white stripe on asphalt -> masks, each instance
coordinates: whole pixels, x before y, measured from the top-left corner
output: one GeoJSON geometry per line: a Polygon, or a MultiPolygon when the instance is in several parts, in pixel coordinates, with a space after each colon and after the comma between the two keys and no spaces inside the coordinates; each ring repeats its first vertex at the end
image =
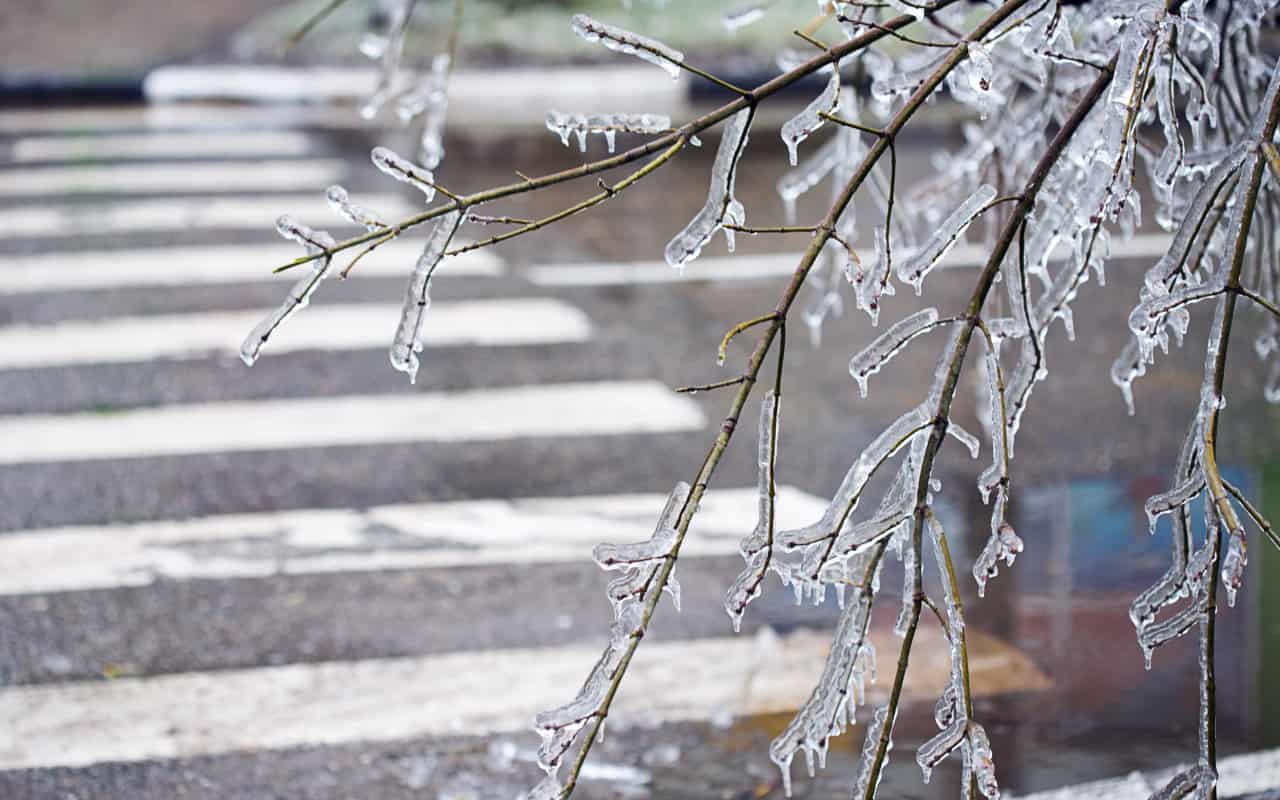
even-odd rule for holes
{"type": "MultiPolygon", "coordinates": [[[[609,285],[709,281],[752,281],[791,275],[799,262],[800,252],[703,258],[692,262],[684,272],[676,271],[664,262],[653,261],[530,266],[520,273],[534,284],[548,286],[605,286],[609,285]]],[[[1128,242],[1115,241],[1112,245],[1112,258],[1156,259],[1166,251],[1171,240],[1167,234],[1134,235],[1128,242]]],[[[976,267],[984,264],[990,250],[976,245],[962,244],[952,248],[940,266],[950,268],[976,267]]]]}
{"type": "MultiPolygon", "coordinates": [[[[645,67],[602,65],[587,71],[572,67],[458,70],[451,75],[449,116],[452,123],[477,135],[518,127],[543,126],[547,107],[587,108],[608,107],[624,96],[632,106],[678,118],[689,112],[688,82],[683,78],[677,81],[645,67]]],[[[346,104],[348,109],[375,89],[379,74],[373,68],[304,68],[258,65],[174,65],[153,69],[145,78],[144,91],[153,102],[228,100],[267,104],[308,102],[318,104],[346,104]]],[[[382,116],[391,117],[389,108],[382,116]]]]}
{"type": "MultiPolygon", "coordinates": [[[[273,275],[270,270],[298,258],[302,251],[296,246],[274,242],[261,245],[210,246],[108,251],[85,251],[32,255],[16,255],[0,258],[0,294],[41,291],[60,291],[147,286],[181,286],[262,281],[279,281],[282,293],[297,279],[293,273],[273,275]]],[[[351,273],[352,279],[363,277],[407,277],[422,247],[421,242],[405,239],[385,244],[363,258],[351,273]]],[[[447,280],[453,277],[494,277],[504,274],[501,262],[488,251],[480,250],[447,259],[440,266],[438,279],[447,280]]],[[[336,263],[344,267],[350,257],[340,256],[336,263]]]]}
{"type": "Polygon", "coordinates": [[[254,106],[207,103],[184,103],[180,104],[152,104],[109,108],[0,111],[0,132],[15,135],[48,132],[77,133],[95,133],[109,131],[164,130],[199,130],[213,132],[239,128],[310,126],[330,128],[381,128],[378,121],[366,121],[349,107],[293,105],[254,106]]]}
{"type": "Polygon", "coordinates": [[[347,172],[347,163],[340,159],[314,159],[276,160],[265,159],[249,161],[193,161],[189,162],[19,167],[0,171],[0,197],[16,197],[86,193],[182,193],[212,191],[289,191],[309,189],[323,190],[325,186],[341,179],[347,172]]]}
{"type": "MultiPolygon", "coordinates": [[[[308,664],[0,689],[0,769],[26,769],[179,758],[227,753],[440,736],[519,734],[530,747],[537,741],[529,728],[535,712],[567,702],[602,650],[594,644],[554,648],[494,650],[419,657],[308,664]]],[[[678,641],[645,641],[638,649],[612,706],[614,724],[644,725],[792,711],[804,702],[821,671],[831,634],[802,630],[780,637],[771,634],[678,641]]],[[[1051,684],[1026,656],[989,636],[972,631],[969,647],[985,654],[970,667],[974,695],[1042,689],[1051,684]]],[[[920,626],[903,695],[907,702],[933,701],[948,682],[947,645],[938,626],[920,626]]],[[[898,640],[889,630],[874,629],[870,640],[882,652],[896,652],[898,640]]],[[[884,702],[888,684],[883,680],[868,689],[868,703],[884,702]]]]}
{"type": "Polygon", "coordinates": [[[180,405],[115,412],[0,417],[0,463],[11,464],[331,446],[418,442],[494,441],[521,437],[614,435],[703,429],[706,420],[697,404],[654,381],[602,381],[488,389],[449,393],[412,393],[180,405]]]}
{"type": "MultiPolygon", "coordinates": [[[[50,325],[0,327],[0,369],[64,366],[74,364],[139,362],[153,359],[236,355],[242,338],[270,311],[256,310],[112,318],[104,321],[66,322],[50,325]]],[[[535,298],[443,303],[433,307],[423,341],[428,347],[461,346],[529,345],[584,341],[590,337],[591,323],[583,311],[559,301],[535,298]]],[[[313,307],[295,315],[269,340],[265,354],[308,350],[352,350],[387,346],[400,316],[402,306],[398,304],[350,304],[313,307]]]]}
{"type": "Polygon", "coordinates": [[[147,133],[119,133],[34,137],[22,138],[13,143],[11,157],[14,162],[111,159],[118,158],[184,158],[254,156],[304,156],[313,148],[310,137],[300,131],[282,131],[262,130],[252,131],[147,133]]]}
{"type": "MultiPolygon", "coordinates": [[[[6,533],[0,537],[0,595],[139,587],[158,581],[263,577],[278,575],[435,568],[485,564],[524,564],[589,560],[592,546],[601,541],[628,542],[648,538],[665,497],[657,493],[577,497],[463,501],[386,506],[363,510],[313,510],[221,516],[126,525],[86,526],[6,533]]],[[[681,556],[736,555],[740,538],[756,524],[755,489],[712,489],[704,496],[681,556]]],[[[822,516],[826,502],[792,487],[778,487],[777,510],[780,526],[800,526],[822,516]]]]}
{"type": "MultiPolygon", "coordinates": [[[[1025,795],[1006,794],[1010,799],[1027,800],[1146,800],[1184,767],[1179,766],[1148,774],[1132,773],[1124,777],[1093,782],[1025,795]]],[[[1220,797],[1235,797],[1280,788],[1280,748],[1219,759],[1217,767],[1219,775],[1217,790],[1220,797]]]]}
{"type": "MultiPolygon", "coordinates": [[[[147,231],[197,231],[205,229],[244,229],[271,230],[280,214],[287,213],[310,225],[327,229],[342,227],[326,203],[321,187],[311,186],[313,191],[303,194],[262,195],[227,197],[178,197],[161,200],[113,200],[109,202],[77,202],[0,208],[0,240],[37,236],[101,235],[147,231]]],[[[411,206],[398,194],[360,194],[355,197],[362,204],[391,219],[398,219],[425,209],[421,206],[411,206]]]]}

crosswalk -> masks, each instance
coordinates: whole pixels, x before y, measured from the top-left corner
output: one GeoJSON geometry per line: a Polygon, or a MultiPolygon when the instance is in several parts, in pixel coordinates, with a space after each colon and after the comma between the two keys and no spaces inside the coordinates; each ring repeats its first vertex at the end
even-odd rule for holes
{"type": "MultiPolygon", "coordinates": [[[[40,320],[0,319],[0,383],[59,375],[65,382],[103,380],[99,395],[129,397],[138,375],[154,382],[154,395],[183,400],[70,408],[39,394],[0,418],[0,475],[10,477],[0,563],[0,630],[44,631],[0,646],[0,778],[17,769],[37,784],[46,771],[131,763],[174,766],[185,759],[417,739],[526,734],[532,712],[566,699],[598,653],[605,603],[589,553],[594,542],[647,537],[668,479],[636,443],[653,434],[682,454],[717,426],[702,399],[679,395],[626,362],[645,357],[642,345],[598,340],[611,321],[557,294],[557,287],[593,283],[582,265],[572,274],[549,267],[516,277],[486,250],[449,261],[438,283],[423,363],[485,363],[483,385],[433,388],[429,365],[420,386],[352,393],[336,377],[359,359],[379,364],[398,315],[396,288],[376,302],[358,287],[404,276],[417,251],[409,241],[382,246],[282,331],[252,374],[234,358],[239,339],[263,313],[264,286],[283,294],[293,278],[269,273],[298,254],[269,235],[273,218],[283,212],[337,230],[322,195],[330,181],[368,187],[360,199],[392,218],[413,211],[414,197],[390,193],[359,157],[337,153],[322,132],[288,127],[264,112],[236,128],[235,117],[171,115],[178,123],[152,127],[145,112],[108,112],[40,125],[37,116],[0,117],[10,161],[0,169],[0,304],[17,310],[39,301],[40,320]],[[269,388],[247,399],[227,399],[216,384],[254,381],[269,388]],[[412,497],[387,498],[384,488],[408,485],[413,462],[422,465],[422,485],[412,497]],[[333,364],[326,369],[288,371],[273,385],[276,363],[333,364]],[[458,482],[431,465],[436,459],[480,479],[458,482]],[[524,360],[532,353],[549,360],[541,377],[524,360]],[[357,599],[337,599],[356,584],[371,587],[357,599]],[[76,505],[49,517],[41,507],[76,505]],[[622,480],[648,474],[645,486],[622,480]],[[550,642],[533,641],[549,625],[550,642]]],[[[701,611],[686,609],[672,635],[644,645],[617,712],[653,725],[780,713],[800,704],[820,668],[827,635],[805,629],[731,637],[715,598],[737,563],[737,540],[755,524],[755,489],[742,484],[709,491],[680,567],[716,578],[701,611]]],[[[977,694],[1044,688],[1049,681],[1025,655],[993,639],[973,668],[977,694]]],[[[945,682],[945,643],[936,630],[922,637],[923,667],[913,671],[908,698],[934,697],[945,682]]],[[[779,490],[779,524],[801,524],[821,514],[822,500],[796,487],[779,490]]],[[[776,259],[743,259],[734,268],[708,263],[701,277],[726,280],[777,273],[776,259]]],[[[647,265],[599,265],[597,283],[659,280],[647,265]]],[[[894,650],[889,631],[876,630],[885,652],[894,650]]]]}

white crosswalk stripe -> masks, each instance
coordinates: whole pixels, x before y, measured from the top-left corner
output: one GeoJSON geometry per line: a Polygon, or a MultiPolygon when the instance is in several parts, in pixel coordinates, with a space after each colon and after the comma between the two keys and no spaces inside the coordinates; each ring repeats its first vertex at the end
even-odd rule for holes
{"type": "Polygon", "coordinates": [[[179,405],[117,412],[0,417],[0,464],[11,464],[331,446],[423,442],[494,441],[528,437],[612,435],[700,430],[706,421],[697,404],[652,381],[601,381],[454,392],[179,405]]]}
{"type": "Polygon", "coordinates": [[[286,128],[290,126],[307,126],[343,129],[377,129],[383,126],[376,120],[367,122],[348,108],[326,105],[229,105],[217,103],[184,103],[81,109],[6,110],[0,113],[0,133],[15,135],[51,132],[73,134],[135,131],[140,130],[197,130],[208,136],[216,136],[246,128],[286,128]]]}
{"type": "MultiPolygon", "coordinates": [[[[185,286],[246,283],[252,281],[278,281],[282,291],[296,279],[293,273],[272,274],[272,270],[299,257],[301,249],[285,243],[272,242],[260,245],[213,245],[104,251],[93,250],[6,256],[0,259],[0,295],[26,292],[82,290],[158,286],[185,286]]],[[[350,274],[352,279],[367,277],[406,277],[421,250],[422,243],[405,237],[381,246],[363,258],[350,274]]],[[[439,270],[439,278],[446,281],[454,277],[496,277],[505,273],[501,262],[488,251],[480,250],[447,259],[439,270]]]]}
{"type": "MultiPolygon", "coordinates": [[[[156,315],[88,322],[66,322],[52,325],[0,327],[0,369],[23,367],[50,367],[76,364],[129,362],[211,355],[231,355],[238,352],[239,341],[269,310],[156,315]]],[[[523,345],[586,341],[592,329],[585,313],[558,301],[539,299],[512,299],[438,304],[423,340],[427,347],[470,345],[523,345]]],[[[272,337],[264,351],[265,355],[302,350],[347,350],[387,346],[402,311],[399,303],[317,306],[295,316],[272,337]]]]}
{"type": "MultiPolygon", "coordinates": [[[[795,270],[800,258],[798,253],[742,255],[724,257],[703,257],[693,262],[684,271],[679,271],[660,261],[537,265],[526,268],[521,274],[535,284],[545,286],[599,286],[707,281],[748,281],[790,276],[795,270]]],[[[1156,259],[1166,251],[1170,240],[1168,235],[1136,235],[1127,241],[1116,241],[1112,246],[1112,255],[1117,258],[1156,259]]],[[[958,244],[949,251],[939,266],[949,268],[975,267],[984,263],[990,250],[974,244],[958,244]]],[[[1066,257],[1068,252],[1064,248],[1054,255],[1058,258],[1066,257]]]]}
{"type": "MultiPolygon", "coordinates": [[[[1183,767],[1174,767],[1149,774],[1135,772],[1123,777],[1087,783],[1025,795],[1005,795],[1014,800],[1147,800],[1183,767]]],[[[1218,789],[1219,796],[1236,798],[1248,794],[1273,790],[1280,785],[1280,748],[1218,759],[1218,789]]]]}
{"type": "Polygon", "coordinates": [[[16,140],[11,146],[11,157],[14,162],[106,159],[117,158],[183,158],[253,156],[304,156],[314,148],[311,138],[303,132],[286,130],[260,130],[256,131],[234,131],[212,136],[203,132],[125,133],[27,137],[16,140]]]}
{"type": "MultiPolygon", "coordinates": [[[[308,510],[209,517],[125,525],[87,526],[7,533],[0,537],[0,594],[44,593],[139,586],[164,581],[500,564],[529,564],[588,560],[592,546],[601,541],[639,541],[651,535],[655,512],[665,500],[662,495],[644,493],[579,497],[478,500],[381,506],[364,510],[308,510]],[[395,531],[395,543],[368,535],[373,531],[395,531]]],[[[755,489],[712,489],[706,494],[681,554],[692,557],[737,554],[740,537],[755,525],[755,489]]],[[[778,487],[778,525],[803,525],[821,516],[826,502],[791,487],[778,487]]]]}
{"type": "Polygon", "coordinates": [[[293,191],[311,188],[322,191],[324,186],[342,179],[348,168],[347,162],[337,159],[308,159],[282,160],[263,159],[251,161],[198,161],[163,163],[141,163],[81,164],[11,168],[0,171],[0,197],[23,197],[58,194],[188,193],[202,191],[293,191]]]}
{"type": "MultiPolygon", "coordinates": [[[[40,205],[26,204],[0,209],[0,240],[40,236],[93,235],[173,231],[192,232],[223,229],[270,230],[278,216],[286,213],[313,227],[341,229],[339,222],[324,200],[321,187],[305,194],[238,196],[215,198],[178,197],[162,200],[114,200],[110,202],[80,202],[40,205]]],[[[376,193],[360,196],[363,204],[393,218],[402,218],[422,209],[409,206],[400,196],[376,193]]]]}
{"type": "MultiPolygon", "coordinates": [[[[0,729],[0,768],[16,769],[179,758],[234,752],[442,736],[526,732],[535,712],[562,704],[600,654],[599,646],[571,646],[458,653],[420,657],[306,664],[0,690],[0,716],[12,722],[0,729]]],[[[724,637],[674,642],[646,642],[638,651],[612,709],[612,718],[652,724],[788,711],[803,703],[821,671],[829,635],[800,630],[781,638],[724,637]]],[[[915,660],[903,695],[907,701],[933,700],[947,683],[946,642],[937,627],[921,627],[917,653],[937,656],[915,660]]],[[[987,695],[994,676],[1018,671],[1029,685],[1045,685],[1046,679],[1025,657],[996,645],[997,654],[971,666],[974,695],[987,695]]],[[[890,631],[873,630],[872,642],[890,652],[896,639],[890,631]]],[[[876,684],[868,700],[881,703],[888,690],[876,684]]]]}

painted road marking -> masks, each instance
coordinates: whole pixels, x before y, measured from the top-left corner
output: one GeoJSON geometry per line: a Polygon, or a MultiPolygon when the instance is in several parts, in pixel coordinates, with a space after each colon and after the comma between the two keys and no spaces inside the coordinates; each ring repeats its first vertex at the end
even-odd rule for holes
{"type": "MultiPolygon", "coordinates": [[[[243,338],[270,311],[262,310],[155,315],[84,322],[65,322],[49,325],[0,327],[0,369],[146,361],[154,359],[235,355],[243,338]]],[[[529,345],[586,341],[592,333],[589,319],[580,309],[552,299],[505,299],[434,304],[424,340],[428,347],[459,346],[529,345]]],[[[400,303],[316,306],[295,314],[269,341],[263,354],[311,350],[349,350],[387,346],[401,314],[400,303]]]]}
{"type": "Polygon", "coordinates": [[[599,381],[476,390],[452,393],[421,393],[179,405],[114,412],[0,417],[0,463],[10,464],[333,446],[418,442],[494,441],[525,437],[612,435],[701,430],[706,421],[697,403],[654,381],[599,381]]]}
{"type": "MultiPolygon", "coordinates": [[[[308,664],[16,688],[0,690],[0,717],[10,722],[0,729],[0,769],[22,769],[81,766],[103,762],[126,762],[432,736],[522,734],[531,741],[530,722],[535,712],[567,702],[601,652],[599,644],[552,648],[493,650],[422,657],[308,664]]],[[[758,635],[671,642],[645,641],[639,649],[612,707],[614,724],[647,724],[707,719],[726,713],[741,716],[790,711],[805,701],[820,672],[831,634],[800,630],[780,638],[765,631],[758,635]]],[[[1051,683],[1024,655],[986,635],[970,631],[970,648],[994,656],[971,672],[974,695],[1043,689],[1051,683]]],[[[903,696],[909,702],[935,699],[948,681],[947,645],[937,626],[921,626],[903,696]]],[[[899,640],[888,630],[874,629],[871,639],[881,653],[896,653],[899,640]]],[[[883,703],[887,681],[871,685],[867,702],[883,703]]]]}
{"type": "MultiPolygon", "coordinates": [[[[0,537],[0,595],[141,587],[159,581],[266,577],[280,575],[455,567],[468,565],[573,562],[590,559],[591,548],[600,541],[633,542],[649,537],[665,495],[640,493],[581,497],[478,500],[384,506],[363,510],[311,510],[233,515],[122,525],[82,526],[7,533],[0,537]]],[[[737,555],[739,540],[756,525],[756,489],[712,489],[704,496],[681,557],[737,555]]],[[[786,528],[807,524],[822,515],[827,502],[792,487],[778,487],[778,523],[786,528]]]]}
{"type": "MultiPolygon", "coordinates": [[[[702,258],[690,264],[684,272],[678,272],[662,261],[650,261],[531,266],[521,271],[521,275],[537,285],[550,286],[605,286],[609,285],[711,281],[753,281],[792,275],[800,258],[800,252],[702,258]]],[[[1112,246],[1112,258],[1157,258],[1167,250],[1171,239],[1166,234],[1136,235],[1127,242],[1115,241],[1112,246]]],[[[949,268],[977,267],[984,263],[989,251],[976,245],[961,244],[950,251],[941,266],[949,268]]]]}
{"type": "MultiPolygon", "coordinates": [[[[314,191],[298,194],[204,197],[176,197],[163,200],[114,200],[107,202],[86,201],[40,205],[26,204],[0,209],[0,238],[6,239],[35,236],[106,234],[126,232],[239,228],[270,230],[279,215],[287,213],[310,225],[325,228],[341,226],[317,187],[314,191]]],[[[400,195],[381,193],[361,194],[357,197],[361,203],[391,218],[400,218],[423,209],[407,204],[400,195]]]]}
{"type": "Polygon", "coordinates": [[[12,144],[11,157],[14,162],[111,159],[120,158],[183,158],[253,156],[304,156],[312,149],[312,139],[300,131],[276,130],[253,131],[134,133],[98,133],[83,135],[29,137],[20,139],[12,144]]]}
{"type": "Polygon", "coordinates": [[[235,105],[193,102],[178,104],[159,104],[87,109],[31,109],[0,112],[0,132],[16,135],[56,131],[71,134],[111,131],[126,132],[141,130],[199,130],[213,133],[240,128],[307,126],[331,128],[381,128],[377,121],[366,121],[349,107],[284,104],[268,106],[235,105]]]}
{"type": "MultiPolygon", "coordinates": [[[[1026,795],[1005,794],[1012,800],[1016,797],[1022,800],[1146,800],[1184,767],[1179,766],[1147,774],[1135,772],[1123,777],[1087,783],[1026,795]]],[[[1234,797],[1276,789],[1280,784],[1280,748],[1218,759],[1219,778],[1217,787],[1220,797],[1234,797]]]]}
{"type": "Polygon", "coordinates": [[[184,193],[206,191],[289,191],[322,188],[341,179],[348,173],[348,163],[340,159],[304,159],[282,160],[264,159],[249,161],[201,161],[158,163],[134,163],[22,167],[0,170],[0,197],[18,197],[88,193],[184,193]]]}
{"type": "MultiPolygon", "coordinates": [[[[258,245],[158,248],[133,250],[83,251],[6,256],[0,260],[0,294],[41,291],[59,291],[147,286],[181,286],[236,283],[254,281],[277,281],[283,292],[297,278],[288,273],[273,275],[270,270],[300,257],[302,249],[284,242],[258,245]]],[[[362,259],[350,275],[353,280],[362,277],[388,277],[407,278],[423,246],[420,239],[405,238],[381,246],[362,259]]],[[[496,277],[505,273],[501,262],[490,251],[474,251],[445,260],[439,269],[439,279],[448,280],[453,277],[496,277]]],[[[336,263],[344,267],[352,256],[340,255],[336,263]]]]}

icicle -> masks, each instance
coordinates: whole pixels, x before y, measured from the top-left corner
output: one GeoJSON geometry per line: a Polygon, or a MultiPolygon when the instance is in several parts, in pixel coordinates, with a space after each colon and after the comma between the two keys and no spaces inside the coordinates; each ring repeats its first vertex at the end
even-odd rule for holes
{"type": "Polygon", "coordinates": [[[1232,530],[1229,538],[1227,550],[1222,563],[1221,576],[1229,607],[1234,607],[1238,590],[1242,584],[1247,560],[1247,544],[1243,530],[1232,530]]]}
{"type": "Polygon", "coordinates": [[[789,797],[791,793],[790,766],[797,751],[803,752],[812,774],[814,758],[824,762],[829,739],[842,733],[853,718],[854,699],[850,693],[858,663],[866,650],[865,638],[869,623],[871,608],[871,593],[860,589],[855,600],[841,614],[819,681],[807,700],[780,735],[772,741],[769,750],[770,758],[779,768],[783,781],[784,794],[789,797]]]}
{"type": "Polygon", "coordinates": [[[652,601],[644,594],[655,586],[652,579],[674,543],[673,534],[690,493],[689,484],[681,482],[674,487],[659,517],[653,537],[644,542],[626,545],[600,545],[593,554],[604,569],[624,569],[624,575],[609,584],[609,598],[614,610],[614,622],[611,627],[607,646],[572,701],[557,708],[539,713],[535,718],[535,728],[543,740],[538,752],[538,764],[550,775],[554,775],[580,733],[593,718],[599,718],[602,726],[601,708],[607,696],[617,669],[633,639],[643,633],[646,603],[652,601]]]}
{"type": "Polygon", "coordinates": [[[429,86],[429,97],[418,149],[418,160],[426,169],[435,170],[444,158],[443,134],[448,107],[448,82],[452,60],[448,54],[440,54],[433,59],[431,80],[429,86]]]}
{"type": "Polygon", "coordinates": [[[795,224],[797,199],[815,186],[839,164],[843,158],[842,143],[837,136],[825,142],[796,168],[788,171],[779,179],[776,189],[783,202],[787,224],[795,224]]]}
{"type": "MultiPolygon", "coordinates": [[[[943,584],[949,634],[952,641],[958,641],[958,636],[964,631],[965,627],[960,598],[954,593],[952,584],[945,574],[945,568],[946,560],[943,548],[944,538],[944,532],[940,523],[932,512],[926,515],[926,529],[929,535],[935,559],[939,569],[943,574],[943,584]]],[[[945,725],[945,722],[939,722],[940,727],[945,725]]]]}
{"type": "Polygon", "coordinates": [[[421,191],[428,202],[434,198],[436,191],[432,172],[416,165],[401,157],[387,147],[374,147],[371,153],[371,159],[376,168],[398,181],[405,183],[421,191]]]}
{"type": "Polygon", "coordinates": [[[665,250],[666,262],[680,271],[691,261],[696,259],[716,230],[727,224],[744,224],[745,216],[742,206],[733,196],[738,161],[745,147],[753,111],[747,108],[728,118],[713,166],[707,201],[686,227],[670,241],[665,250]]]}
{"type": "Polygon", "coordinates": [[[359,109],[359,114],[367,120],[375,117],[386,101],[395,94],[397,80],[409,18],[414,5],[413,0],[393,0],[393,2],[379,2],[379,9],[384,25],[381,30],[369,32],[362,40],[359,48],[368,58],[380,60],[378,81],[371,95],[363,100],[359,109]]]}
{"type": "Polygon", "coordinates": [[[277,231],[281,236],[304,246],[308,255],[315,256],[310,263],[310,271],[294,284],[280,307],[255,326],[243,342],[240,349],[241,360],[249,367],[254,364],[271,335],[294,313],[308,304],[311,296],[327,275],[332,259],[331,249],[337,244],[327,232],[314,230],[286,215],[277,220],[277,231]]]}
{"type": "Polygon", "coordinates": [[[963,233],[979,212],[996,197],[996,189],[987,183],[980,187],[949,215],[920,250],[912,254],[898,264],[897,273],[899,279],[913,286],[917,294],[921,293],[923,280],[963,233]]]}
{"type": "Polygon", "coordinates": [[[821,114],[833,112],[839,99],[840,87],[840,76],[838,70],[833,70],[824,90],[799,113],[782,124],[781,137],[788,150],[790,165],[794,168],[798,163],[798,145],[826,122],[821,114]]]}
{"type": "Polygon", "coordinates": [[[988,738],[982,725],[976,722],[969,722],[968,738],[971,750],[971,760],[973,772],[978,784],[978,788],[982,795],[990,800],[998,800],[1000,793],[995,774],[993,755],[988,738]]]}
{"type": "Polygon", "coordinates": [[[365,227],[367,231],[371,232],[388,227],[386,222],[373,212],[350,201],[347,190],[339,185],[332,185],[326,191],[326,198],[332,210],[338,215],[349,222],[365,227]]]}
{"type": "Polygon", "coordinates": [[[917,762],[922,772],[923,783],[929,783],[933,769],[964,741],[968,723],[967,719],[958,717],[945,726],[942,731],[921,745],[917,751],[917,762]]]}
{"type": "Polygon", "coordinates": [[[884,248],[885,234],[884,228],[877,227],[873,236],[874,255],[869,267],[862,273],[851,275],[850,279],[854,286],[857,306],[867,312],[871,319],[873,325],[878,324],[880,301],[884,295],[892,296],[895,292],[893,285],[889,280],[891,264],[884,248]]]}
{"type": "Polygon", "coordinates": [[[521,800],[561,800],[565,787],[554,772],[546,776],[528,792],[521,795],[521,800]]]}
{"type": "Polygon", "coordinates": [[[587,133],[601,134],[605,137],[609,152],[614,152],[617,132],[651,135],[671,130],[670,116],[655,114],[595,114],[569,113],[552,110],[546,114],[546,127],[560,137],[562,144],[568,147],[570,135],[577,136],[584,152],[587,133]]]}
{"type": "Polygon", "coordinates": [[[758,519],[754,530],[742,543],[740,549],[747,566],[734,582],[726,596],[725,608],[732,622],[735,632],[739,631],[746,606],[760,594],[766,566],[769,558],[774,528],[774,468],[777,438],[774,420],[780,412],[778,396],[770,389],[762,403],[758,428],[757,461],[757,485],[758,519]]]}
{"type": "Polygon", "coordinates": [[[1159,517],[1165,514],[1180,508],[1190,502],[1204,487],[1205,480],[1203,472],[1198,471],[1167,492],[1152,496],[1146,502],[1144,508],[1148,520],[1150,533],[1154,534],[1159,517]]]}
{"type": "Polygon", "coordinates": [[[893,455],[898,449],[909,444],[912,439],[927,428],[926,424],[930,418],[930,412],[922,404],[903,415],[882,432],[854,461],[820,520],[803,528],[785,531],[778,533],[778,541],[785,546],[789,543],[814,542],[837,534],[842,522],[855,505],[861,490],[879,463],[893,455]]]}
{"type": "Polygon", "coordinates": [[[593,19],[585,14],[575,14],[572,19],[572,29],[579,36],[589,42],[599,42],[609,50],[632,55],[662,68],[674,79],[678,77],[684,54],[660,42],[593,19]]]}
{"type": "Polygon", "coordinates": [[[973,574],[978,586],[978,597],[984,597],[987,580],[998,575],[998,562],[1003,559],[1007,565],[1012,565],[1017,555],[1023,551],[1023,542],[1008,522],[1001,522],[974,563],[973,574]]]}
{"type": "Polygon", "coordinates": [[[980,443],[977,437],[965,430],[958,424],[954,422],[949,422],[947,428],[947,433],[954,438],[968,450],[972,458],[977,459],[980,453],[980,443]]]}
{"type": "Polygon", "coordinates": [[[1141,356],[1141,352],[1138,342],[1134,339],[1130,339],[1121,354],[1114,362],[1110,372],[1111,381],[1121,390],[1129,416],[1134,416],[1136,412],[1132,385],[1135,379],[1145,374],[1146,370],[1146,365],[1141,356]]]}
{"type": "Polygon", "coordinates": [[[936,308],[931,307],[916,312],[902,319],[889,328],[849,361],[849,373],[858,385],[861,397],[867,398],[869,376],[876,373],[897,353],[916,337],[936,326],[939,316],[936,308]]]}
{"type": "Polygon", "coordinates": [[[400,320],[389,353],[391,364],[397,370],[409,374],[411,384],[415,382],[419,364],[417,353],[423,349],[423,328],[430,303],[430,281],[448,246],[461,223],[462,211],[455,210],[441,216],[416,263],[407,287],[400,320]]]}
{"type": "Polygon", "coordinates": [[[900,637],[906,636],[914,610],[915,598],[921,591],[920,575],[917,569],[918,554],[914,545],[910,542],[905,542],[903,548],[902,563],[904,574],[904,583],[899,614],[894,627],[894,633],[900,637]]]}

